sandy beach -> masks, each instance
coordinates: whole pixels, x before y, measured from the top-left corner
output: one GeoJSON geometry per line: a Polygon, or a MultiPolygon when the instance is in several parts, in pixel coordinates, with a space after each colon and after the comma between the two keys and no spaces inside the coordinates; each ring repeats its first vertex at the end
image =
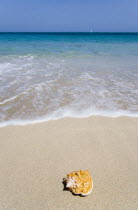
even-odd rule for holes
{"type": "Polygon", "coordinates": [[[0,128],[0,210],[7,209],[7,210],[22,209],[28,210],[49,209],[125,209],[137,209],[137,190],[138,182],[137,178],[138,170],[137,164],[138,158],[138,134],[137,130],[138,126],[138,118],[126,117],[113,118],[103,117],[90,117],[82,119],[69,118],[31,125],[21,126],[9,126],[0,128]],[[74,196],[69,191],[63,191],[62,179],[66,176],[66,173],[80,169],[84,170],[87,169],[91,172],[94,183],[93,193],[86,197],[74,196]]]}

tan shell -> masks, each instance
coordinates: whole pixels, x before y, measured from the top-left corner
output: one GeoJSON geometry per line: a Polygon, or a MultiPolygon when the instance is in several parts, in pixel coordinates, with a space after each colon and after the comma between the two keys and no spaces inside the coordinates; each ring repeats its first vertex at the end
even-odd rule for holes
{"type": "Polygon", "coordinates": [[[67,174],[67,178],[65,179],[64,180],[65,184],[67,189],[71,191],[71,192],[75,194],[79,194],[83,196],[85,196],[91,193],[93,188],[93,181],[89,171],[87,170],[84,171],[80,170],[79,171],[75,171],[71,173],[67,174]]]}

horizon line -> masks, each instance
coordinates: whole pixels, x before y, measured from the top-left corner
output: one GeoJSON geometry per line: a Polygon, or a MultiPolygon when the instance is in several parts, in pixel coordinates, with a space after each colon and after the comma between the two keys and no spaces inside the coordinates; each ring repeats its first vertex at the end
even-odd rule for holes
{"type": "Polygon", "coordinates": [[[134,32],[136,31],[127,32],[129,31],[121,32],[119,31],[115,32],[111,32],[105,31],[101,32],[97,31],[99,32],[94,31],[96,32],[84,31],[0,31],[0,33],[91,33],[89,34],[98,33],[138,33],[138,31],[134,32]]]}

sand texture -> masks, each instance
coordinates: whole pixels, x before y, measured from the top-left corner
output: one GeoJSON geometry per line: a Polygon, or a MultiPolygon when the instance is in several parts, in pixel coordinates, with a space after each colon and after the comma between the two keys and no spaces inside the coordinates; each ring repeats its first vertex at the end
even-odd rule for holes
{"type": "Polygon", "coordinates": [[[9,126],[0,128],[0,210],[6,209],[11,210],[21,210],[74,209],[111,209],[118,210],[137,209],[138,185],[138,164],[138,118],[126,117],[115,118],[97,117],[92,117],[81,119],[64,119],[37,124],[24,126],[9,126]],[[94,187],[92,193],[86,197],[74,196],[68,191],[63,191],[62,179],[66,177],[66,173],[81,169],[90,171],[93,177],[94,187]]]}

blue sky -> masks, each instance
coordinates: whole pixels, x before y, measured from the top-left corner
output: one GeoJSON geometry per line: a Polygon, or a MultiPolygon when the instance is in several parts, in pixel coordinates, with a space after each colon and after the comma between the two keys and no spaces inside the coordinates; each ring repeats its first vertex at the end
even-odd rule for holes
{"type": "Polygon", "coordinates": [[[19,31],[19,32],[24,31],[29,32],[34,31],[38,32],[57,31],[55,32],[64,31],[90,31],[91,27],[95,32],[127,32],[138,32],[138,0],[0,0],[0,31],[10,31],[14,32],[19,31]]]}

